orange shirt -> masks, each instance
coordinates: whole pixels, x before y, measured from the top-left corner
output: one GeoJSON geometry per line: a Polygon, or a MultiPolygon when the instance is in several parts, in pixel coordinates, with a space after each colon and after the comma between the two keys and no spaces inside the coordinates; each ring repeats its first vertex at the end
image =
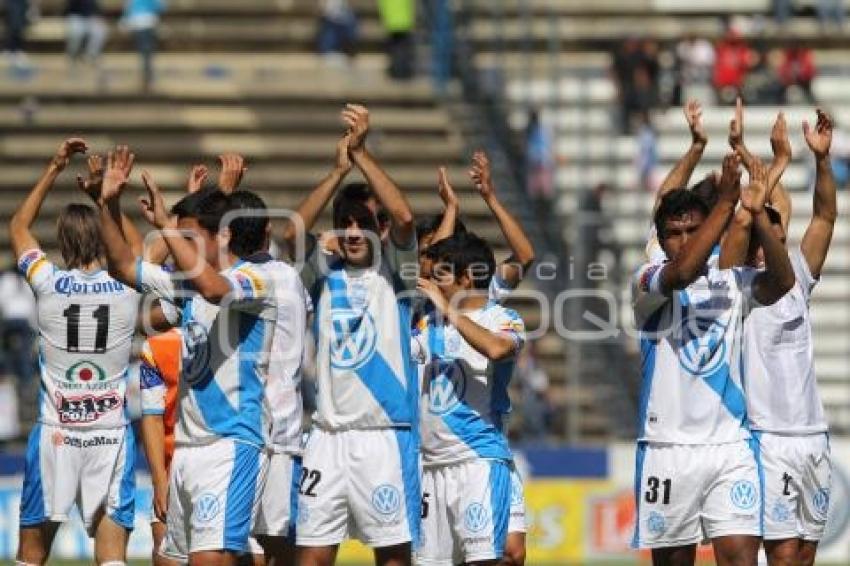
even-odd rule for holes
{"type": "MultiPolygon", "coordinates": [[[[173,329],[167,332],[149,337],[142,352],[143,376],[142,390],[147,388],[154,398],[159,397],[159,401],[147,402],[148,408],[152,407],[155,412],[157,405],[165,404],[161,408],[164,422],[165,438],[165,468],[169,470],[174,451],[174,431],[176,423],[176,404],[181,367],[182,347],[182,337],[179,330],[173,329]],[[144,377],[144,371],[151,371],[148,377],[144,377]],[[155,390],[164,387],[164,392],[155,390]]],[[[143,404],[146,404],[145,395],[143,390],[143,404]]],[[[147,411],[144,405],[142,411],[147,411]]]]}

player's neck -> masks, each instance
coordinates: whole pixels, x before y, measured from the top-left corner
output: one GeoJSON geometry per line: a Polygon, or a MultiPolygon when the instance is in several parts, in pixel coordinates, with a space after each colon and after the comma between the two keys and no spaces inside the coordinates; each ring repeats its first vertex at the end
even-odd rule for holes
{"type": "Polygon", "coordinates": [[[91,274],[103,270],[103,265],[99,260],[95,260],[95,261],[82,265],[76,267],[77,270],[87,274],[91,274]]]}

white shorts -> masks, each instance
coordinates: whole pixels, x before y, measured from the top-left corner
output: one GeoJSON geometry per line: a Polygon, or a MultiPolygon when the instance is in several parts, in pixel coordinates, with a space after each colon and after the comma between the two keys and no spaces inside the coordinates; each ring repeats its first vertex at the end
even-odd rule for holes
{"type": "Polygon", "coordinates": [[[398,545],[417,541],[420,521],[420,476],[417,439],[410,429],[379,429],[330,432],[314,428],[310,434],[304,450],[299,492],[297,530],[297,546],[335,546],[350,537],[358,539],[366,545],[375,548],[398,545]]]}
{"type": "Polygon", "coordinates": [[[417,564],[425,566],[450,565],[500,559],[503,555],[508,529],[511,507],[511,467],[508,462],[500,460],[473,460],[452,465],[428,467],[424,468],[422,484],[423,494],[422,544],[417,553],[417,564]]]}
{"type": "Polygon", "coordinates": [[[135,493],[135,437],[131,427],[93,430],[79,430],[38,423],[33,429],[29,437],[21,502],[20,526],[25,527],[37,526],[47,521],[66,522],[75,501],[89,535],[93,537],[96,526],[92,523],[101,508],[115,522],[130,531],[134,525],[135,493]]]}
{"type": "Polygon", "coordinates": [[[802,436],[790,436],[756,432],[755,437],[764,473],[765,504],[764,509],[764,538],[768,540],[780,540],[798,538],[811,541],[818,541],[823,537],[829,506],[831,479],[831,459],[828,438],[825,433],[802,436]]]}
{"type": "Polygon", "coordinates": [[[511,482],[510,511],[510,515],[508,527],[508,533],[526,533],[528,529],[526,515],[523,479],[514,465],[511,463],[511,472],[510,476],[511,482]]]}
{"type": "Polygon", "coordinates": [[[761,536],[761,491],[760,473],[754,451],[747,440],[734,443],[717,445],[669,445],[640,442],[637,449],[635,490],[637,517],[633,545],[638,548],[656,548],[694,544],[703,540],[732,535],[761,536]]]}
{"type": "Polygon", "coordinates": [[[197,446],[178,446],[175,450],[170,469],[166,536],[161,554],[169,558],[185,563],[191,553],[212,550],[222,550],[240,553],[246,550],[261,491],[265,481],[268,460],[259,448],[249,444],[222,438],[209,444],[197,446]]]}
{"type": "Polygon", "coordinates": [[[297,512],[298,494],[298,488],[302,473],[301,456],[272,452],[269,457],[267,477],[261,496],[255,523],[252,534],[276,537],[287,537],[294,545],[297,512]]]}

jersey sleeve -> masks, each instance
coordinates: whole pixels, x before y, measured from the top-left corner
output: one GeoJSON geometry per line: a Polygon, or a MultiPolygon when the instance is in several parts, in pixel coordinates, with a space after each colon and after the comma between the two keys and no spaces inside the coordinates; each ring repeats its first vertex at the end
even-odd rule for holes
{"type": "Polygon", "coordinates": [[[632,279],[632,304],[636,323],[639,328],[662,306],[669,301],[669,297],[664,294],[661,289],[661,273],[665,263],[659,262],[648,262],[639,268],[632,279]]]}
{"type": "Polygon", "coordinates": [[[140,376],[141,406],[143,415],[163,415],[165,411],[166,384],[154,358],[153,354],[148,342],[145,342],[141,353],[140,368],[140,376]]]}
{"type": "Polygon", "coordinates": [[[518,354],[524,346],[526,341],[526,331],[524,321],[516,311],[509,309],[504,309],[497,319],[495,326],[492,330],[497,334],[511,339],[514,344],[514,355],[518,354]]]}
{"type": "Polygon", "coordinates": [[[19,272],[24,276],[31,287],[36,294],[43,293],[49,290],[51,278],[55,270],[54,264],[50,262],[45,253],[40,249],[33,249],[23,253],[18,260],[17,265],[19,272]]]}
{"type": "Polygon", "coordinates": [[[491,279],[488,289],[488,298],[489,300],[500,304],[507,300],[514,288],[504,281],[496,272],[491,279]]]}
{"type": "Polygon", "coordinates": [[[244,263],[223,274],[231,285],[231,297],[235,307],[267,304],[274,299],[274,282],[268,272],[260,266],[244,263]]]}
{"type": "Polygon", "coordinates": [[[176,274],[166,269],[160,265],[144,261],[139,257],[136,267],[136,290],[141,293],[153,293],[169,302],[176,303],[178,299],[179,291],[181,287],[176,277],[176,274]]]}
{"type": "Polygon", "coordinates": [[[736,267],[732,269],[735,276],[735,280],[744,299],[744,315],[746,315],[754,308],[762,307],[763,305],[754,297],[754,291],[755,279],[762,271],[752,267],[736,267]]]}
{"type": "Polygon", "coordinates": [[[800,248],[798,247],[789,254],[792,267],[795,274],[795,278],[802,288],[807,302],[810,298],[812,292],[818,281],[812,274],[807,261],[800,248]]]}
{"type": "Polygon", "coordinates": [[[393,241],[392,237],[388,238],[388,242],[384,248],[387,264],[392,272],[397,275],[406,290],[415,290],[419,273],[419,261],[418,248],[415,235],[408,246],[400,246],[393,241]]]}

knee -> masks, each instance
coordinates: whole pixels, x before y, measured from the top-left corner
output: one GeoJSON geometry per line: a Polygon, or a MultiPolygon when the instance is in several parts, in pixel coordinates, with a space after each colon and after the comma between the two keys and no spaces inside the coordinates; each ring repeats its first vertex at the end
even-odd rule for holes
{"type": "Polygon", "coordinates": [[[797,554],[795,564],[802,566],[812,566],[815,564],[816,550],[816,546],[806,545],[804,543],[797,554]]]}
{"type": "Polygon", "coordinates": [[[526,558],[526,550],[524,546],[510,546],[506,547],[503,556],[501,563],[502,566],[524,566],[526,558]]]}

